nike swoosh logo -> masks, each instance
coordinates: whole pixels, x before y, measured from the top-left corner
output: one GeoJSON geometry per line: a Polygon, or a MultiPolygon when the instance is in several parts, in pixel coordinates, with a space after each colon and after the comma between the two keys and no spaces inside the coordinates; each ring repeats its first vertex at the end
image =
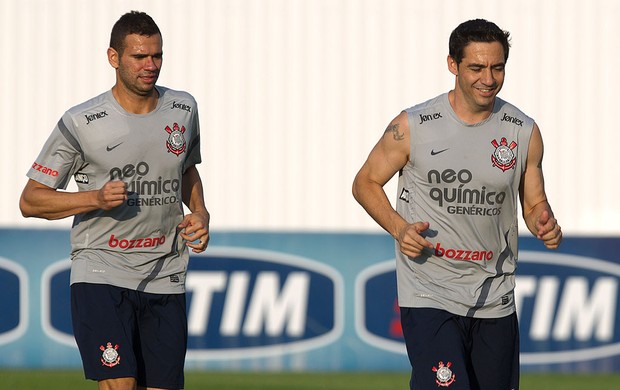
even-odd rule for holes
{"type": "Polygon", "coordinates": [[[108,146],[106,147],[106,151],[111,151],[122,144],[122,142],[112,146],[108,146]]]}
{"type": "Polygon", "coordinates": [[[449,150],[449,148],[445,148],[447,149],[437,150],[439,151],[431,150],[431,155],[434,155],[432,156],[439,154],[448,150],[449,150]]]}

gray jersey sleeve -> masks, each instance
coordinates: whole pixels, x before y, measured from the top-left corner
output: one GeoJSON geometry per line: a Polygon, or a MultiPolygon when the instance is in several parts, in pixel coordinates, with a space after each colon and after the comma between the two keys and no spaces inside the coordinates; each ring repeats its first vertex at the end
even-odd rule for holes
{"type": "Polygon", "coordinates": [[[69,114],[65,113],[53,130],[35,161],[29,170],[27,174],[29,178],[47,186],[54,188],[66,189],[72,175],[81,165],[84,161],[83,154],[81,149],[74,135],[72,119],[69,114]]]}

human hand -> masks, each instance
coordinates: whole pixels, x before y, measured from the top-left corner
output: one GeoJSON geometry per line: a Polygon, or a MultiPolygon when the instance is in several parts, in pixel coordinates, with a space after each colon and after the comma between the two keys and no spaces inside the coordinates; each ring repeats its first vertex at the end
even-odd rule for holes
{"type": "Polygon", "coordinates": [[[562,240],[562,233],[561,228],[558,224],[556,219],[550,215],[549,210],[544,210],[539,217],[536,223],[536,227],[537,233],[536,237],[543,241],[544,245],[549,249],[557,249],[560,244],[562,240]]]}
{"type": "Polygon", "coordinates": [[[399,231],[397,240],[398,240],[401,252],[406,255],[412,257],[416,257],[422,254],[422,251],[426,248],[434,248],[434,245],[425,239],[425,238],[420,234],[428,229],[430,225],[429,222],[418,222],[406,225],[399,231]]]}
{"type": "Polygon", "coordinates": [[[96,195],[99,208],[105,210],[109,210],[118,206],[124,203],[127,199],[127,186],[125,182],[118,180],[113,180],[104,184],[104,185],[101,189],[97,191],[96,195]]]}
{"type": "Polygon", "coordinates": [[[177,228],[181,229],[180,236],[187,241],[187,246],[191,248],[194,253],[201,253],[207,248],[210,237],[209,236],[209,223],[210,217],[207,211],[196,212],[186,215],[177,228]]]}

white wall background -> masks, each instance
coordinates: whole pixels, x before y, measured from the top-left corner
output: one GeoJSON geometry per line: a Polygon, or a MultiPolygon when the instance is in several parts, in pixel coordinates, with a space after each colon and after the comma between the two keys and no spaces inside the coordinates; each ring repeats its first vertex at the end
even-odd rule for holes
{"type": "MultiPolygon", "coordinates": [[[[403,109],[452,88],[453,80],[446,67],[447,43],[451,30],[464,20],[479,17],[488,18],[512,33],[512,46],[502,98],[511,101],[539,122],[545,142],[545,168],[547,192],[566,234],[620,235],[620,209],[617,165],[619,138],[616,100],[619,76],[620,1],[610,0],[241,0],[128,0],[96,1],[74,0],[3,0],[0,5],[0,114],[2,141],[0,157],[0,226],[70,227],[70,219],[52,222],[22,219],[17,206],[27,171],[59,117],[67,109],[111,87],[115,78],[106,58],[110,29],[121,14],[135,8],[150,13],[159,25],[164,37],[164,66],[159,84],[190,91],[200,104],[204,162],[199,168],[204,180],[213,229],[375,230],[379,229],[350,196],[351,180],[390,120],[403,109]]],[[[393,180],[386,190],[395,193],[393,180]]]]}

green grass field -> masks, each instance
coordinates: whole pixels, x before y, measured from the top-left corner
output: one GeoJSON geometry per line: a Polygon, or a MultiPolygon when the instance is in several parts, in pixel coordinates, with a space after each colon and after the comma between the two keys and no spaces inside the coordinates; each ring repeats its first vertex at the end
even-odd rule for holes
{"type": "MultiPolygon", "coordinates": [[[[313,389],[328,390],[377,390],[408,389],[408,374],[404,373],[252,373],[188,371],[186,375],[186,389],[215,390],[309,390],[313,389]]],[[[50,390],[97,389],[95,382],[84,380],[81,371],[36,371],[0,370],[0,390],[50,390]]],[[[523,374],[521,382],[521,390],[605,390],[620,389],[620,374],[579,375],[535,374],[523,374]]]]}

